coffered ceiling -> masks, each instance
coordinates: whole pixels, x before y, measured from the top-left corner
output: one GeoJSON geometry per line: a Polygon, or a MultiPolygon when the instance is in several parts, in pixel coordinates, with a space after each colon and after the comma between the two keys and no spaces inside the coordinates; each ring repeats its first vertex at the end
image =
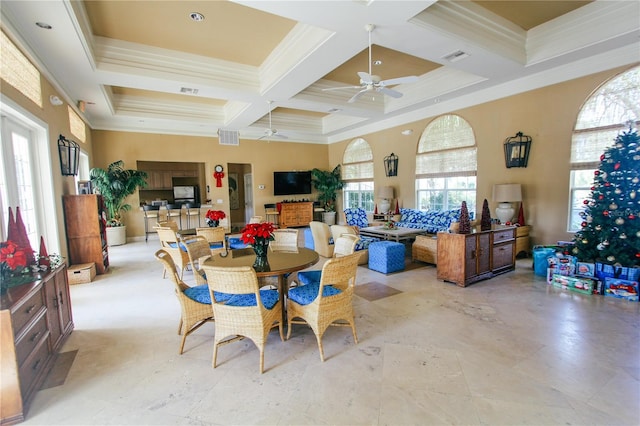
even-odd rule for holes
{"type": "MultiPolygon", "coordinates": [[[[635,0],[557,1],[412,1],[356,0],[326,1],[67,1],[1,1],[2,29],[26,48],[35,62],[47,68],[47,76],[71,105],[85,101],[84,115],[91,128],[156,133],[216,136],[219,129],[240,131],[240,139],[259,139],[269,130],[268,109],[272,109],[272,127],[292,141],[330,143],[520,92],[640,61],[640,2],[635,0]],[[330,88],[361,85],[358,72],[369,73],[368,24],[373,24],[371,73],[385,80],[414,75],[418,80],[390,87],[404,96],[395,98],[376,91],[366,92],[354,102],[347,102],[361,89],[324,90],[330,88]],[[195,11],[205,18],[197,21],[190,18],[195,11]],[[35,22],[50,24],[51,29],[40,28],[35,22]]],[[[285,140],[269,135],[271,141],[285,140]]]]}

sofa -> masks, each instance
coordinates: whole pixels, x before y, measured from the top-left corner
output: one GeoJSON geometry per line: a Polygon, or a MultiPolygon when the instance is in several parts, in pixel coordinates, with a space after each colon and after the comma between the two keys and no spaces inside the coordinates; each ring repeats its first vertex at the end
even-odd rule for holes
{"type": "MultiPolygon", "coordinates": [[[[416,209],[404,208],[400,208],[400,219],[394,223],[396,226],[405,228],[418,229],[423,231],[427,234],[417,236],[412,246],[412,261],[418,260],[429,263],[437,264],[437,241],[436,236],[438,232],[458,232],[460,212],[460,208],[443,211],[434,210],[430,211],[424,211],[416,209]]],[[[350,208],[344,210],[347,224],[360,228],[373,225],[368,222],[367,215],[363,208],[350,208]]],[[[474,212],[469,212],[472,227],[477,223],[473,220],[474,212]]]]}

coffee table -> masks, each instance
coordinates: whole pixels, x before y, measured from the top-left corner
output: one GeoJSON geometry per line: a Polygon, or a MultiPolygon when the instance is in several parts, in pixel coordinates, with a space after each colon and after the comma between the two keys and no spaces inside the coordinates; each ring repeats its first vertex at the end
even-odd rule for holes
{"type": "Polygon", "coordinates": [[[375,226],[362,228],[359,231],[361,235],[399,242],[409,240],[413,240],[417,235],[421,235],[425,233],[425,231],[417,229],[399,227],[395,229],[387,229],[383,226],[375,226]]]}

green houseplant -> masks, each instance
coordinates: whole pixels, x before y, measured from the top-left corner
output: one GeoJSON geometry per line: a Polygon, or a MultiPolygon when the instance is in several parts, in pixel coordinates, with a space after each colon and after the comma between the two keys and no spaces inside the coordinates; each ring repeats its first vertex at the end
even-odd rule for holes
{"type": "Polygon", "coordinates": [[[90,169],[90,179],[94,188],[102,195],[108,212],[107,225],[108,228],[121,228],[118,236],[114,235],[110,238],[109,245],[118,245],[117,243],[123,244],[126,239],[126,231],[121,219],[121,212],[128,211],[132,209],[131,205],[125,202],[126,198],[131,195],[139,188],[143,188],[147,186],[147,173],[143,171],[133,170],[124,168],[124,163],[121,159],[108,165],[107,169],[97,168],[90,169]]]}
{"type": "Polygon", "coordinates": [[[329,224],[335,223],[335,205],[338,191],[344,188],[345,183],[341,178],[341,167],[339,163],[332,171],[326,171],[315,168],[311,171],[312,179],[312,183],[314,187],[318,192],[318,199],[325,211],[323,215],[323,221],[329,224]]]}

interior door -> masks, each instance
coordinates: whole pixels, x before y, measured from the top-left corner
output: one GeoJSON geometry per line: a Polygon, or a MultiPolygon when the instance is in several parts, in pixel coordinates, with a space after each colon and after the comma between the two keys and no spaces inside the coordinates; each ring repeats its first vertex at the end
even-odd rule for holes
{"type": "Polygon", "coordinates": [[[252,216],[254,216],[253,195],[252,175],[252,173],[244,174],[244,188],[245,200],[244,198],[245,206],[245,223],[249,223],[252,216]]]}

